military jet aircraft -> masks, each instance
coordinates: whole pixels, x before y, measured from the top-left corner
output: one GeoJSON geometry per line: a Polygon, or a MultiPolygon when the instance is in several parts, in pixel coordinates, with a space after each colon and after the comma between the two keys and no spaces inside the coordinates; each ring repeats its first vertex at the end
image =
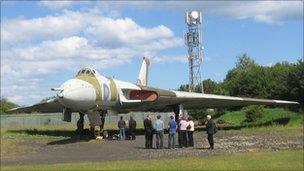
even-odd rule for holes
{"type": "Polygon", "coordinates": [[[256,105],[295,105],[299,103],[290,101],[237,97],[198,93],[159,89],[148,86],[149,59],[144,56],[138,79],[136,84],[118,80],[100,75],[95,69],[87,67],[80,70],[75,77],[65,82],[58,88],[52,88],[52,90],[57,92],[55,97],[37,104],[31,106],[15,108],[8,111],[10,113],[23,112],[28,113],[33,112],[48,113],[63,112],[63,121],[71,122],[71,112],[79,112],[80,118],[77,125],[78,129],[83,129],[84,114],[87,114],[91,127],[100,126],[101,132],[104,124],[104,119],[106,114],[113,115],[111,114],[126,113],[131,111],[174,112],[176,118],[186,109],[212,108],[221,107],[256,105]]]}

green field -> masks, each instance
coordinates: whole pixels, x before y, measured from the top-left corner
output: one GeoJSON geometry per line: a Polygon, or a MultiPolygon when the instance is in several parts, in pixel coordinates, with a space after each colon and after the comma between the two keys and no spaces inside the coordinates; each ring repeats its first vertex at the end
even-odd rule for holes
{"type": "Polygon", "coordinates": [[[140,160],[120,161],[108,162],[76,163],[54,164],[23,165],[19,166],[6,166],[1,168],[1,170],[224,170],[272,170],[303,170],[303,150],[299,150],[297,151],[266,152],[256,152],[240,154],[225,155],[221,156],[199,157],[194,157],[166,159],[140,160]]]}

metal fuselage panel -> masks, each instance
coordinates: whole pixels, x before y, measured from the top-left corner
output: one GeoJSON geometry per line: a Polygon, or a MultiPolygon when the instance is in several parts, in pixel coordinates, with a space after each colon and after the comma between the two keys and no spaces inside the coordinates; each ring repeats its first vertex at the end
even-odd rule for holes
{"type": "Polygon", "coordinates": [[[74,78],[89,83],[94,88],[96,100],[95,98],[95,106],[90,108],[90,110],[113,110],[119,112],[126,112],[131,110],[136,111],[146,111],[148,110],[153,111],[156,106],[162,107],[166,110],[163,105],[165,101],[168,105],[174,96],[175,97],[177,96],[173,91],[137,85],[132,83],[117,80],[100,75],[86,74],[80,74],[74,78]],[[128,98],[126,91],[143,91],[147,92],[148,91],[154,92],[157,94],[157,98],[152,101],[148,101],[128,98]]]}
{"type": "Polygon", "coordinates": [[[118,93],[119,90],[117,85],[113,79],[112,78],[108,78],[100,75],[94,76],[96,75],[82,74],[81,75],[77,75],[76,78],[77,79],[84,81],[92,85],[95,91],[96,98],[95,101],[95,108],[98,109],[110,109],[111,107],[116,105],[119,104],[119,100],[118,93]]]}

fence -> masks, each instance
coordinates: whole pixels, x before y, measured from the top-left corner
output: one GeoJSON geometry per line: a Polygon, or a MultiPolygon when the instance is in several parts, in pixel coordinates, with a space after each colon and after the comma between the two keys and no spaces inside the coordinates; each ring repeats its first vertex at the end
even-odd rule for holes
{"type": "MultiPolygon", "coordinates": [[[[1,127],[9,127],[20,126],[41,125],[59,125],[66,124],[66,122],[62,121],[62,114],[60,113],[40,114],[38,113],[36,114],[8,114],[10,115],[4,114],[0,115],[1,119],[1,127]]],[[[130,116],[134,116],[133,117],[138,123],[142,123],[142,122],[146,116],[146,113],[138,112],[134,113],[123,114],[113,115],[107,115],[105,120],[105,124],[116,124],[120,117],[120,116],[124,116],[124,120],[129,120],[130,116]]],[[[161,115],[163,120],[165,124],[169,121],[169,117],[174,113],[153,113],[152,116],[152,120],[156,120],[156,115],[161,115]]],[[[76,113],[72,113],[72,123],[76,123],[80,116],[76,113]]],[[[85,123],[89,123],[87,116],[85,116],[85,123]]]]}

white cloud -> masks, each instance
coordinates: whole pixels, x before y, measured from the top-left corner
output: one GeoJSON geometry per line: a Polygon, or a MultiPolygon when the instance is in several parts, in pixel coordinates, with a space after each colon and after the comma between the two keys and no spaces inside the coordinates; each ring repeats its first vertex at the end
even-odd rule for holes
{"type": "Polygon", "coordinates": [[[43,17],[28,19],[19,18],[9,20],[7,19],[2,23],[1,42],[4,43],[1,50],[1,88],[4,96],[18,103],[25,104],[29,104],[28,98],[32,98],[36,100],[50,93],[49,91],[50,85],[42,86],[44,79],[53,74],[61,72],[74,71],[86,66],[102,69],[118,66],[129,62],[135,57],[141,57],[146,54],[156,54],[160,50],[182,46],[182,39],[175,36],[173,32],[167,27],[163,25],[159,25],[152,27],[143,27],[130,18],[110,18],[102,15],[97,11],[85,12],[71,11],[65,10],[60,14],[50,15],[43,17]]]}
{"type": "Polygon", "coordinates": [[[253,19],[257,21],[269,24],[278,23],[280,24],[285,21],[294,20],[302,20],[303,16],[303,1],[213,1],[166,1],[161,3],[154,1],[135,1],[131,2],[105,2],[111,4],[114,8],[133,7],[142,9],[147,10],[151,9],[172,10],[178,10],[182,13],[188,10],[201,10],[204,16],[213,17],[217,17],[235,19],[253,19]]]}
{"type": "Polygon", "coordinates": [[[165,55],[161,56],[155,56],[151,57],[150,61],[151,60],[154,63],[158,63],[162,64],[176,62],[180,62],[184,63],[188,62],[188,59],[186,55],[185,56],[181,55],[183,56],[172,56],[165,55]]]}
{"type": "Polygon", "coordinates": [[[42,5],[52,9],[58,9],[65,8],[71,6],[74,2],[70,0],[71,1],[63,0],[54,0],[48,1],[45,0],[38,2],[42,5]]]}
{"type": "Polygon", "coordinates": [[[64,12],[60,15],[49,15],[49,16],[31,19],[22,19],[4,20],[1,35],[3,43],[17,43],[17,41],[30,41],[34,39],[55,39],[82,34],[85,34],[89,39],[94,40],[101,46],[114,47],[129,45],[139,45],[163,39],[159,43],[166,41],[172,45],[171,38],[173,42],[178,43],[176,38],[174,38],[174,34],[168,27],[161,25],[150,28],[146,28],[139,25],[129,18],[121,18],[115,19],[107,17],[101,16],[98,11],[88,12],[83,12],[85,13],[64,10],[64,12]]]}
{"type": "Polygon", "coordinates": [[[80,32],[85,26],[86,22],[84,22],[85,17],[79,12],[66,11],[61,15],[49,15],[45,17],[36,18],[30,19],[24,19],[20,18],[9,20],[4,20],[1,26],[2,31],[1,34],[1,40],[5,43],[11,43],[9,42],[15,43],[18,41],[28,41],[34,38],[38,38],[42,39],[49,38],[57,38],[74,35],[80,32]]]}
{"type": "Polygon", "coordinates": [[[244,19],[251,18],[257,21],[266,23],[270,24],[277,23],[281,23],[285,21],[292,20],[298,20],[302,19],[303,15],[303,2],[297,1],[284,1],[286,2],[280,1],[252,1],[250,2],[228,2],[221,4],[216,8],[210,11],[211,14],[216,14],[222,17],[226,17],[236,19],[244,19]]]}
{"type": "Polygon", "coordinates": [[[137,24],[131,19],[130,18],[120,19],[105,18],[100,20],[99,21],[99,22],[92,23],[92,25],[85,31],[89,34],[100,38],[104,43],[104,44],[123,43],[123,44],[128,43],[137,44],[146,43],[146,42],[161,38],[171,37],[173,36],[173,32],[168,28],[162,25],[156,27],[150,28],[146,28],[142,27],[137,24]]]}

